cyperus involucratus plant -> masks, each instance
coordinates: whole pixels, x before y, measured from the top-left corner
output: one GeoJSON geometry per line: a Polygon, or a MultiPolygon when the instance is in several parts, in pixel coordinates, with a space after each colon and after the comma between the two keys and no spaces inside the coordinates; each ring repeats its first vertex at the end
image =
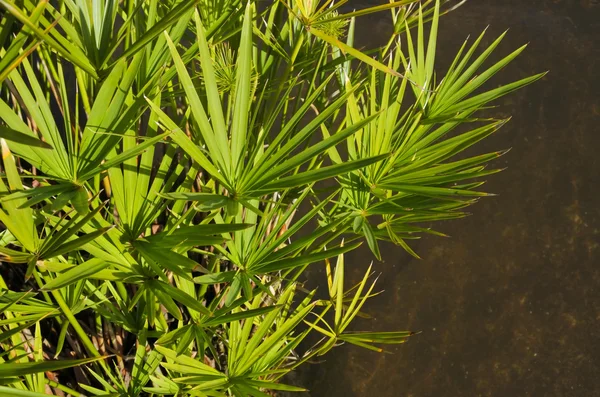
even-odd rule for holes
{"type": "Polygon", "coordinates": [[[505,121],[477,115],[496,99],[541,78],[541,74],[488,90],[483,85],[521,52],[523,47],[495,63],[485,62],[504,35],[482,50],[479,45],[483,35],[460,49],[448,71],[434,73],[439,16],[455,7],[457,2],[401,0],[351,12],[345,1],[283,0],[269,2],[230,0],[0,0],[0,140],[3,157],[0,184],[0,396],[19,396],[265,396],[275,390],[302,391],[279,381],[287,372],[343,343],[380,351],[382,345],[402,343],[412,332],[355,332],[348,329],[376,291],[370,265],[358,286],[344,283],[344,255],[365,242],[378,260],[380,244],[396,244],[416,256],[408,242],[424,233],[438,234],[423,224],[465,216],[463,209],[482,196],[482,178],[498,171],[485,166],[503,152],[466,156],[461,152],[495,132],[505,121]],[[354,46],[355,25],[362,15],[377,12],[391,13],[395,32],[384,47],[365,53],[354,46]],[[318,295],[302,282],[305,268],[325,265],[328,285],[326,294],[318,295]],[[309,334],[321,335],[314,347],[301,344],[309,334]]]}

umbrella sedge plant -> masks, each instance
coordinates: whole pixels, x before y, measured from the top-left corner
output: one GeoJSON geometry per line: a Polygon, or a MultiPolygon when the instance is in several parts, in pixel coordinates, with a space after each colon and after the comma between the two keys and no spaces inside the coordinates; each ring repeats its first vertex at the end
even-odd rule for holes
{"type": "Polygon", "coordinates": [[[543,77],[539,74],[490,89],[486,83],[517,57],[524,47],[489,61],[505,34],[482,46],[483,33],[457,50],[455,60],[445,72],[436,69],[438,18],[463,2],[402,0],[351,11],[345,1],[282,0],[269,2],[230,0],[161,1],[155,0],[0,0],[0,141],[2,154],[0,184],[0,394],[4,396],[263,396],[305,389],[281,380],[286,374],[342,345],[382,352],[387,346],[405,342],[414,332],[360,332],[355,320],[369,311],[366,301],[377,294],[374,264],[364,268],[364,278],[354,286],[344,279],[348,253],[365,243],[379,260],[381,245],[396,245],[417,257],[410,242],[424,234],[442,234],[426,226],[433,222],[466,216],[465,208],[489,194],[482,191],[483,178],[500,171],[492,166],[501,151],[470,156],[463,152],[495,132],[507,121],[479,115],[499,98],[543,77]],[[353,36],[362,16],[376,12],[391,15],[395,32],[381,48],[367,50],[356,47],[353,36]],[[308,266],[325,266],[328,289],[324,294],[311,290],[304,277],[308,266]]]}

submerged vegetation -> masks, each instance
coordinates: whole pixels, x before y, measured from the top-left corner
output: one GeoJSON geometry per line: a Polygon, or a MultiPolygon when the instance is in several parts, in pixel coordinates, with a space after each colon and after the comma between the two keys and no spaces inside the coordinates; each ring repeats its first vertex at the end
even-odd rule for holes
{"type": "Polygon", "coordinates": [[[483,34],[462,46],[446,72],[435,71],[439,17],[461,4],[452,1],[402,0],[352,11],[346,1],[284,0],[267,2],[231,0],[162,1],[154,0],[0,0],[0,141],[2,153],[0,188],[0,396],[267,396],[276,390],[303,391],[280,381],[285,374],[343,344],[379,351],[387,345],[405,342],[412,332],[358,332],[352,323],[366,311],[365,301],[377,294],[373,268],[365,263],[363,279],[355,286],[345,281],[344,255],[365,243],[379,260],[380,245],[395,244],[416,257],[409,241],[425,234],[441,234],[427,227],[431,222],[464,217],[466,207],[488,194],[481,191],[482,178],[499,171],[486,165],[504,152],[466,156],[463,151],[497,131],[507,120],[483,118],[477,113],[498,98],[541,78],[541,74],[490,89],[484,84],[522,52],[524,46],[494,62],[486,62],[505,35],[482,47],[483,34]],[[394,32],[382,48],[364,51],[355,46],[354,33],[361,16],[376,12],[393,19],[394,32]],[[307,266],[325,266],[328,289],[318,294],[303,283],[307,266]]]}

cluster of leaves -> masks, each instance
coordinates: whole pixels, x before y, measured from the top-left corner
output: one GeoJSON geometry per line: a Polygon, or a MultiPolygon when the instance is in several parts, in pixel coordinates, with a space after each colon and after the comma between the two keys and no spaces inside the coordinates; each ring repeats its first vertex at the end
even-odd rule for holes
{"type": "Polygon", "coordinates": [[[0,0],[0,139],[2,155],[0,186],[0,331],[0,393],[4,396],[75,395],[106,396],[266,396],[273,390],[302,391],[279,381],[287,372],[345,342],[381,352],[381,345],[403,343],[411,332],[354,332],[348,327],[362,312],[365,301],[376,294],[371,266],[358,284],[348,288],[344,280],[344,255],[365,241],[378,260],[380,242],[392,242],[416,256],[406,241],[425,233],[439,234],[421,224],[465,216],[464,208],[486,193],[480,192],[481,178],[498,171],[485,166],[502,152],[466,157],[460,153],[497,130],[506,120],[479,119],[475,113],[496,99],[542,77],[537,75],[486,91],[480,87],[523,51],[523,47],[490,66],[483,66],[504,35],[480,52],[481,37],[463,46],[442,79],[434,71],[439,16],[460,4],[445,1],[402,0],[347,13],[343,1],[283,0],[268,3],[234,0],[0,0]],[[364,53],[354,46],[355,19],[379,11],[391,12],[395,29],[388,43],[376,52],[364,53]],[[329,291],[322,297],[304,287],[302,277],[309,264],[325,263],[329,291]],[[322,336],[313,347],[298,348],[310,333],[322,336]]]}

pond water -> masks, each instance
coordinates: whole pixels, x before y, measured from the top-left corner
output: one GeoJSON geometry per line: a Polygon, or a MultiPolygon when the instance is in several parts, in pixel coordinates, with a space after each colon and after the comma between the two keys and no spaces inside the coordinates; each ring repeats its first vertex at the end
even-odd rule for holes
{"type": "MultiPolygon", "coordinates": [[[[600,4],[598,0],[470,0],[461,9],[441,19],[438,70],[443,71],[468,34],[477,35],[490,24],[484,45],[509,27],[509,34],[496,52],[506,54],[529,41],[531,46],[495,80],[497,84],[549,69],[550,73],[543,80],[498,102],[493,114],[513,117],[511,123],[478,147],[479,153],[508,148],[513,149],[496,164],[509,169],[488,179],[487,190],[500,196],[486,199],[472,207],[473,217],[443,224],[438,228],[452,236],[448,239],[427,236],[413,246],[425,259],[416,261],[396,247],[384,246],[384,263],[376,263],[376,270],[383,273],[377,285],[386,292],[370,301],[367,310],[375,319],[357,324],[356,330],[419,330],[423,332],[402,346],[390,348],[391,354],[379,354],[346,345],[334,350],[322,363],[300,370],[298,382],[310,389],[310,396],[345,397],[359,396],[384,397],[407,396],[600,396],[600,238],[600,185],[598,153],[600,141],[600,4]]],[[[369,47],[382,44],[392,25],[382,15],[358,20],[358,45],[369,47]]],[[[348,272],[358,279],[372,258],[366,249],[349,258],[348,272]]],[[[324,276],[315,266],[308,279],[320,280],[324,276]]]]}

